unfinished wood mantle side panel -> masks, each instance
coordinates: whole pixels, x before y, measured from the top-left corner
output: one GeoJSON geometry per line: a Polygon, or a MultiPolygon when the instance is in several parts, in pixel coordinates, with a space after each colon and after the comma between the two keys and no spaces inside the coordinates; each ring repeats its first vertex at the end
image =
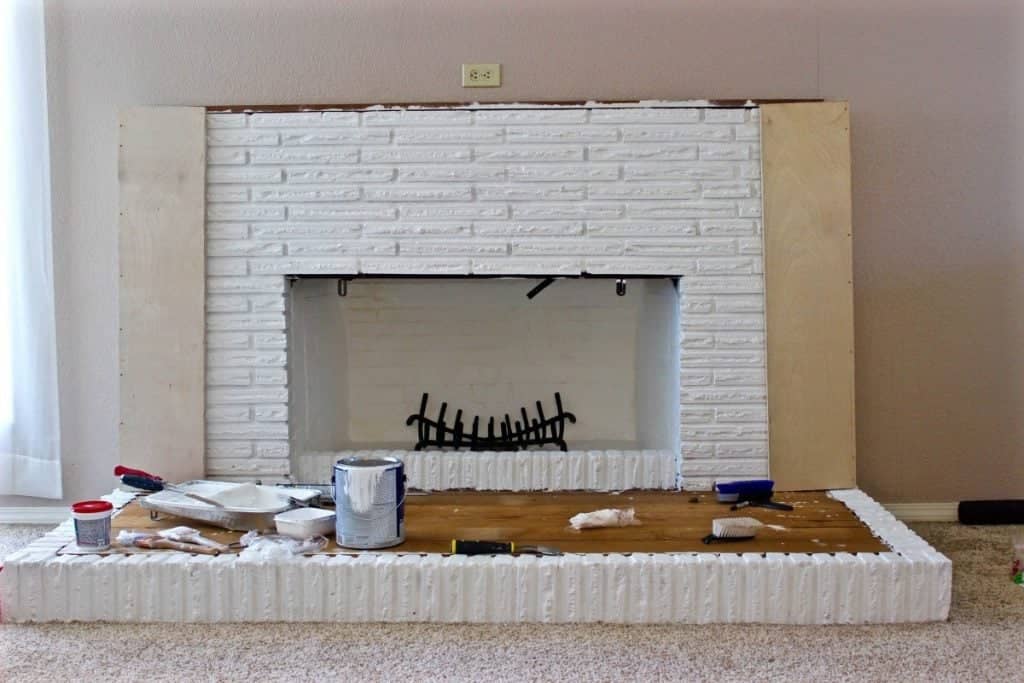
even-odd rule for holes
{"type": "Polygon", "coordinates": [[[205,109],[186,107],[137,107],[124,110],[120,117],[119,158],[119,346],[120,394],[119,461],[160,474],[172,482],[203,477],[204,472],[205,254],[205,109]]]}
{"type": "Polygon", "coordinates": [[[854,400],[851,189],[848,103],[843,102],[771,104],[762,106],[768,403],[771,475],[780,491],[856,487],[854,400]]]}

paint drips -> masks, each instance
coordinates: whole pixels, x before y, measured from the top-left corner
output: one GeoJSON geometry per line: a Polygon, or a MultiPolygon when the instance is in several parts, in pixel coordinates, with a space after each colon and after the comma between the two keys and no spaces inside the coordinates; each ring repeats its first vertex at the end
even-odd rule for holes
{"type": "Polygon", "coordinates": [[[379,466],[369,466],[351,467],[346,469],[345,486],[345,494],[348,499],[350,510],[357,514],[365,514],[370,512],[373,508],[381,480],[389,465],[381,465],[379,466]]]}

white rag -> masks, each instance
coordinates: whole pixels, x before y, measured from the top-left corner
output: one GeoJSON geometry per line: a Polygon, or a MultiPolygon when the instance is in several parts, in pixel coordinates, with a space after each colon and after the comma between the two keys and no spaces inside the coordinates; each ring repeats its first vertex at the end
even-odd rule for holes
{"type": "Polygon", "coordinates": [[[587,528],[628,526],[641,524],[636,520],[634,507],[627,509],[604,509],[591,512],[575,514],[569,521],[574,529],[579,530],[587,528]]]}

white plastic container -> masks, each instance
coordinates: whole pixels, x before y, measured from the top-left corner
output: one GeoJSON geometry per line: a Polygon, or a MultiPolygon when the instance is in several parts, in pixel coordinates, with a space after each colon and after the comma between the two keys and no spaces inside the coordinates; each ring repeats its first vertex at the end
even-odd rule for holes
{"type": "Polygon", "coordinates": [[[297,508],[277,514],[274,518],[276,528],[279,534],[298,539],[305,539],[317,536],[328,536],[334,531],[336,516],[334,512],[316,508],[297,508]]]}
{"type": "Polygon", "coordinates": [[[111,518],[113,514],[113,506],[110,502],[98,500],[76,502],[72,506],[72,514],[76,536],[76,543],[79,548],[85,550],[103,551],[109,549],[111,545],[111,518]]]}

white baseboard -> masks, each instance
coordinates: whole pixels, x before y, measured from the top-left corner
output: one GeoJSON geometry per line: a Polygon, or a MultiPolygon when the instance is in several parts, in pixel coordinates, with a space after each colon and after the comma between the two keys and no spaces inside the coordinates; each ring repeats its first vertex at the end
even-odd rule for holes
{"type": "Polygon", "coordinates": [[[901,521],[906,522],[953,522],[958,521],[958,502],[932,502],[930,503],[882,503],[883,507],[901,521]]]}
{"type": "Polygon", "coordinates": [[[40,506],[38,507],[0,507],[0,524],[39,525],[58,525],[70,516],[69,508],[65,506],[40,506]]]}

